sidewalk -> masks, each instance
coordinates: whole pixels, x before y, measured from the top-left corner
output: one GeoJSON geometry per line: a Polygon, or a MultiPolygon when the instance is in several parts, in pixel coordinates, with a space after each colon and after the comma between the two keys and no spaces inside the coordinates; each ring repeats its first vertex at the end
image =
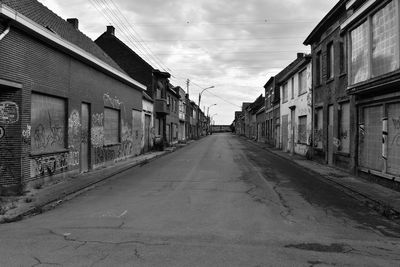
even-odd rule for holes
{"type": "Polygon", "coordinates": [[[272,148],[265,144],[256,142],[246,138],[244,139],[282,158],[289,160],[302,167],[308,171],[321,176],[334,186],[338,187],[345,193],[369,206],[377,211],[381,214],[391,219],[400,220],[400,192],[390,189],[375,183],[373,183],[359,177],[354,176],[344,171],[337,168],[321,164],[311,160],[307,160],[306,158],[299,155],[292,155],[276,148],[272,148]]]}
{"type": "MultiPolygon", "coordinates": [[[[145,164],[166,154],[173,152],[178,148],[185,146],[187,144],[180,144],[176,147],[169,147],[162,151],[152,152],[115,163],[109,166],[91,171],[83,174],[72,174],[68,175],[60,182],[53,184],[48,184],[39,189],[31,189],[27,195],[6,198],[6,203],[3,202],[3,209],[5,204],[9,206],[9,209],[4,214],[0,214],[0,223],[14,222],[20,220],[24,217],[30,215],[40,213],[57,205],[64,201],[72,198],[90,189],[97,184],[131,168],[145,164]]],[[[2,203],[0,203],[0,211],[2,207],[2,203]]]]}

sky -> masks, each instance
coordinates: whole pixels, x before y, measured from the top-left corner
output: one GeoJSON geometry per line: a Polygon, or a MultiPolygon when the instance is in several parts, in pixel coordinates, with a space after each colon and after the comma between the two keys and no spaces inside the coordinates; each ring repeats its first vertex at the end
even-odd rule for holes
{"type": "Polygon", "coordinates": [[[295,59],[298,52],[310,53],[310,48],[303,45],[303,42],[319,22],[339,0],[248,0],[244,1],[234,0],[151,0],[141,1],[119,0],[38,0],[43,4],[64,19],[71,18],[79,18],[79,29],[93,40],[97,39],[106,29],[106,25],[113,25],[116,29],[115,35],[129,46],[144,59],[155,68],[169,72],[172,76],[170,82],[187,90],[187,79],[190,79],[189,88],[190,99],[198,103],[199,93],[205,88],[214,87],[203,91],[200,106],[205,113],[209,110],[209,114],[217,125],[231,124],[234,119],[234,111],[240,111],[243,102],[254,102],[264,91],[263,87],[270,77],[277,74],[295,59]]]}

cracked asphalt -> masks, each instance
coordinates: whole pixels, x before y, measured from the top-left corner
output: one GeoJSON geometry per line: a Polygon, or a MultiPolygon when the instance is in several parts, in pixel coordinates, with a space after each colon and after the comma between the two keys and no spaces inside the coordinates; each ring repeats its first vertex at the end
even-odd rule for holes
{"type": "Polygon", "coordinates": [[[0,225],[0,266],[347,266],[400,266],[400,226],[388,220],[317,176],[244,140],[230,134],[214,134],[152,162],[126,171],[48,212],[14,223],[0,225]]]}

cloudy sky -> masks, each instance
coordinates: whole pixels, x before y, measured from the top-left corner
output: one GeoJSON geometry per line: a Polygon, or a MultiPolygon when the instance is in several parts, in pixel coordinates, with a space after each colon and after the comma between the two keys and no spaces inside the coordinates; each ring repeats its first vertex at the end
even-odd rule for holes
{"type": "Polygon", "coordinates": [[[79,19],[79,29],[94,40],[104,32],[107,25],[113,25],[116,29],[116,35],[154,67],[170,72],[172,76],[171,83],[186,89],[186,80],[190,79],[189,93],[192,100],[198,101],[198,96],[203,88],[215,86],[202,94],[201,109],[216,104],[210,108],[210,116],[214,115],[215,124],[230,124],[234,118],[234,111],[241,110],[241,102],[253,102],[260,94],[264,94],[263,86],[269,78],[277,73],[295,59],[297,52],[310,52],[309,48],[302,45],[303,41],[317,24],[339,0],[248,0],[244,1],[234,0],[149,0],[141,1],[119,0],[38,0],[64,19],[75,17],[79,19]]]}

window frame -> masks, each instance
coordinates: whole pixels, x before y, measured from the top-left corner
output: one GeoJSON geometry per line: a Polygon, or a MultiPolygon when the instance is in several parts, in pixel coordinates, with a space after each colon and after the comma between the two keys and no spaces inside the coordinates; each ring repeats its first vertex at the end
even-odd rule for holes
{"type": "Polygon", "coordinates": [[[307,68],[308,67],[304,68],[300,71],[298,73],[298,96],[300,96],[306,93],[307,93],[307,68]],[[306,85],[304,89],[302,88],[301,83],[301,76],[302,78],[301,74],[304,74],[305,83],[306,85]]]}
{"type": "Polygon", "coordinates": [[[318,86],[322,85],[322,75],[323,77],[322,70],[322,52],[321,50],[316,53],[316,59],[315,72],[316,70],[315,77],[315,82],[316,86],[318,86]]]}
{"type": "MultiPolygon", "coordinates": [[[[68,122],[68,100],[65,98],[34,91],[32,91],[31,96],[31,108],[30,110],[31,114],[31,118],[32,136],[29,144],[31,148],[31,155],[54,154],[61,152],[68,151],[68,133],[69,129],[68,122]],[[62,143],[63,143],[62,147],[56,148],[52,150],[48,149],[35,149],[33,143],[36,133],[35,126],[32,119],[33,110],[33,99],[34,95],[47,98],[52,98],[60,100],[64,104],[63,110],[64,114],[63,119],[63,130],[62,143]]],[[[48,136],[41,141],[46,142],[46,147],[49,140],[48,136]]],[[[43,133],[47,132],[46,131],[45,127],[43,127],[43,133]]],[[[53,127],[53,125],[50,126],[53,127]]]]}
{"type": "Polygon", "coordinates": [[[333,40],[332,42],[328,43],[327,48],[327,55],[326,60],[327,68],[327,80],[331,80],[334,79],[335,75],[335,62],[334,58],[335,54],[335,48],[333,40]]]}
{"type": "Polygon", "coordinates": [[[282,103],[284,103],[288,102],[288,82],[286,81],[282,86],[282,103]],[[286,89],[286,94],[285,92],[286,89]]]}
{"type": "Polygon", "coordinates": [[[115,109],[110,107],[104,107],[104,145],[107,146],[117,145],[121,143],[121,112],[119,109],[115,109]],[[118,115],[118,128],[117,139],[116,141],[112,140],[112,141],[107,140],[106,129],[106,124],[107,120],[106,119],[106,110],[109,110],[116,111],[118,115]]]}
{"type": "Polygon", "coordinates": [[[308,140],[307,135],[307,122],[308,116],[306,115],[300,115],[302,116],[298,116],[298,129],[297,133],[298,139],[297,137],[298,141],[298,144],[302,144],[307,145],[308,140]],[[300,121],[301,119],[305,119],[304,129],[305,133],[305,140],[300,140],[300,121]]]}
{"type": "Polygon", "coordinates": [[[347,51],[347,67],[349,75],[348,76],[348,82],[349,86],[353,86],[362,83],[367,82],[368,80],[386,75],[391,72],[400,71],[400,9],[400,5],[399,1],[393,0],[386,0],[388,1],[383,1],[372,10],[362,19],[358,23],[354,24],[351,28],[349,28],[346,34],[348,40],[347,51]],[[395,5],[396,19],[395,17],[396,22],[395,24],[397,36],[394,40],[397,40],[396,48],[398,52],[397,54],[398,66],[395,70],[385,73],[374,76],[372,67],[373,61],[373,57],[372,44],[373,40],[372,17],[384,8],[391,3],[392,1],[395,5]],[[368,49],[367,53],[368,69],[367,77],[365,80],[354,82],[352,80],[353,75],[352,74],[353,68],[351,60],[352,60],[352,47],[351,32],[360,27],[365,22],[367,26],[367,45],[368,49]]]}

